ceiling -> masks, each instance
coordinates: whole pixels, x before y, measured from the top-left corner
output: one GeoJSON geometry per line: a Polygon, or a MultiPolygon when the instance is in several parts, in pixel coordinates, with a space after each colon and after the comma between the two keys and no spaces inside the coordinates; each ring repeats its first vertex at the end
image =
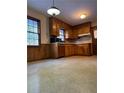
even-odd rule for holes
{"type": "MultiPolygon", "coordinates": [[[[55,0],[55,6],[60,9],[61,12],[60,15],[56,16],[56,18],[57,18],[64,21],[65,22],[66,22],[71,25],[75,25],[83,23],[88,21],[92,21],[93,22],[97,20],[97,0],[55,0]],[[87,18],[82,20],[81,18],[80,20],[80,15],[82,14],[86,14],[87,16],[87,18]]],[[[29,7],[46,15],[46,16],[50,16],[47,14],[47,10],[52,6],[52,0],[27,0],[27,3],[28,7],[29,7]]]]}

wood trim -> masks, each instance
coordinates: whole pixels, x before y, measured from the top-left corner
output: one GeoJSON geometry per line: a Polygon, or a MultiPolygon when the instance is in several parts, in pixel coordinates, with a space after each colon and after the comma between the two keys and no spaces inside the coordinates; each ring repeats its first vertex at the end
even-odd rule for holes
{"type": "Polygon", "coordinates": [[[50,58],[50,44],[42,44],[38,47],[32,47],[34,46],[30,47],[27,47],[27,61],[29,62],[38,60],[50,58]]]}

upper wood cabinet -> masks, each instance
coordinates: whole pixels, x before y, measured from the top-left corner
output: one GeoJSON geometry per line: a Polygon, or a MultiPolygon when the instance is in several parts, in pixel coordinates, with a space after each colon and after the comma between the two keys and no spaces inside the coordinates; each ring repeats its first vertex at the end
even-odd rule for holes
{"type": "Polygon", "coordinates": [[[50,31],[50,35],[55,36],[59,36],[59,31],[60,29],[64,29],[65,33],[66,35],[67,33],[70,38],[72,36],[71,32],[72,34],[72,26],[71,26],[68,24],[58,19],[52,17],[50,18],[49,19],[49,23],[50,31]]]}
{"type": "Polygon", "coordinates": [[[77,38],[77,34],[76,31],[75,31],[72,29],[73,27],[67,24],[65,26],[64,24],[65,35],[65,39],[76,39],[77,38]]]}
{"type": "Polygon", "coordinates": [[[49,23],[50,31],[50,35],[55,36],[59,36],[59,30],[64,28],[64,23],[60,20],[52,17],[50,18],[49,19],[49,23]]]}
{"type": "Polygon", "coordinates": [[[51,17],[49,20],[50,25],[49,23],[50,31],[50,35],[55,36],[59,36],[59,31],[60,29],[64,29],[65,33],[65,39],[77,39],[78,37],[79,36],[83,34],[91,33],[90,32],[91,28],[90,30],[91,26],[91,22],[87,22],[79,25],[73,26],[70,25],[58,19],[51,17]]]}
{"type": "Polygon", "coordinates": [[[71,27],[66,27],[64,28],[65,32],[65,39],[72,38],[72,31],[71,27]]]}
{"type": "Polygon", "coordinates": [[[77,25],[73,27],[73,30],[77,32],[77,35],[90,33],[91,28],[90,30],[91,26],[91,22],[86,22],[88,23],[82,23],[84,24],[77,25]]]}
{"type": "Polygon", "coordinates": [[[62,29],[63,26],[61,21],[57,19],[53,19],[56,20],[56,26],[58,33],[60,29],[62,29]]]}
{"type": "Polygon", "coordinates": [[[57,20],[53,19],[55,18],[50,18],[49,21],[50,33],[50,35],[54,36],[58,36],[59,35],[59,31],[58,28],[59,30],[58,26],[59,27],[57,23],[57,20]]]}
{"type": "Polygon", "coordinates": [[[78,30],[76,29],[72,29],[72,34],[74,39],[77,39],[78,37],[78,30]]]}
{"type": "Polygon", "coordinates": [[[84,34],[87,34],[91,32],[90,29],[91,31],[90,27],[91,29],[91,22],[86,22],[88,23],[84,23],[79,25],[74,26],[70,26],[70,29],[67,25],[65,28],[65,33],[66,31],[65,35],[66,39],[79,39],[77,38],[84,34]]]}

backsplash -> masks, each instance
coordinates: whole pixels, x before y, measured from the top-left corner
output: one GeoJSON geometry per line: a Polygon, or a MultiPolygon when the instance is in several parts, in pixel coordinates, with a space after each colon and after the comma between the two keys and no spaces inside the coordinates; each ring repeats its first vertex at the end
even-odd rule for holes
{"type": "Polygon", "coordinates": [[[74,43],[78,44],[87,43],[92,43],[92,39],[91,35],[87,35],[89,36],[84,36],[77,39],[76,40],[66,41],[66,43],[74,43]]]}

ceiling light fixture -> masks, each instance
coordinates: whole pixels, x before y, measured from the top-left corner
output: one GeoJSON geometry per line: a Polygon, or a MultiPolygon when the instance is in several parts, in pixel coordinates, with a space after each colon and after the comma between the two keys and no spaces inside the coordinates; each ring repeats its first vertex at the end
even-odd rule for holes
{"type": "Polygon", "coordinates": [[[53,1],[53,6],[49,9],[47,11],[48,14],[54,16],[59,15],[60,14],[60,10],[54,6],[54,0],[53,1]]]}
{"type": "Polygon", "coordinates": [[[86,18],[86,16],[87,15],[83,14],[79,17],[82,19],[86,18]]]}

